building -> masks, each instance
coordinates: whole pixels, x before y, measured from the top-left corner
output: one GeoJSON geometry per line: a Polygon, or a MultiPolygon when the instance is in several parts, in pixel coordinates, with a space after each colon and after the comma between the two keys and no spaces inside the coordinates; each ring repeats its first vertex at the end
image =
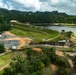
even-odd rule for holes
{"type": "Polygon", "coordinates": [[[12,20],[9,22],[19,22],[16,20],[12,20]]]}
{"type": "Polygon", "coordinates": [[[66,42],[66,40],[59,40],[59,41],[54,44],[60,46],[65,46],[66,42]]]}
{"type": "Polygon", "coordinates": [[[3,40],[4,46],[6,49],[12,48],[16,49],[20,49],[25,46],[28,46],[30,44],[31,40],[30,38],[24,38],[18,37],[14,37],[12,38],[7,38],[3,40]]]}

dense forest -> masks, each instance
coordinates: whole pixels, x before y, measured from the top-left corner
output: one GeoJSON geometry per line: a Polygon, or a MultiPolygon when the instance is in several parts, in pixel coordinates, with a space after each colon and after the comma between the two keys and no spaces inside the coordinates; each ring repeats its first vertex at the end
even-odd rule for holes
{"type": "Polygon", "coordinates": [[[26,22],[33,23],[74,23],[72,24],[76,23],[76,16],[68,15],[65,13],[59,13],[58,11],[48,12],[49,11],[42,12],[38,11],[34,12],[29,11],[31,12],[24,11],[10,10],[5,9],[1,8],[0,9],[0,23],[9,23],[11,19],[12,20],[16,20],[23,23],[28,23],[26,22]]]}

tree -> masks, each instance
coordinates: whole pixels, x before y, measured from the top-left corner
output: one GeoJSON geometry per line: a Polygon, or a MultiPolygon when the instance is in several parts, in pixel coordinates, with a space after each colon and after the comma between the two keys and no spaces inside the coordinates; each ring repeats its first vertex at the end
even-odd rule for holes
{"type": "Polygon", "coordinates": [[[29,65],[31,65],[31,67],[29,69],[31,73],[35,72],[40,71],[44,68],[44,63],[38,58],[34,56],[31,56],[31,59],[29,61],[29,65]]]}
{"type": "Polygon", "coordinates": [[[3,44],[0,44],[0,53],[6,52],[5,51],[5,49],[3,44]]]}
{"type": "Polygon", "coordinates": [[[4,71],[3,75],[13,75],[13,73],[11,69],[9,68],[5,68],[4,71]]]}
{"type": "Polygon", "coordinates": [[[64,34],[65,32],[65,30],[62,30],[61,33],[64,34]]]}
{"type": "Polygon", "coordinates": [[[4,74],[2,75],[29,75],[28,72],[27,66],[28,68],[27,63],[23,57],[19,56],[15,57],[17,58],[11,59],[14,60],[10,63],[10,67],[5,69],[4,72],[4,74]]]}
{"type": "Polygon", "coordinates": [[[33,57],[32,56],[30,61],[28,60],[26,61],[24,57],[18,56],[17,57],[12,59],[13,61],[10,63],[10,67],[4,69],[4,71],[3,75],[43,75],[41,71],[41,70],[44,66],[44,64],[39,60],[33,57]]]}
{"type": "Polygon", "coordinates": [[[70,70],[66,69],[62,67],[58,67],[60,68],[57,70],[57,75],[72,75],[70,70]]]}
{"type": "Polygon", "coordinates": [[[71,38],[71,37],[73,34],[73,32],[71,31],[67,31],[66,34],[67,37],[70,38],[71,38]]]}
{"type": "Polygon", "coordinates": [[[43,50],[41,52],[37,52],[29,48],[30,49],[28,49],[25,51],[27,55],[27,58],[19,56],[18,56],[15,58],[13,60],[10,65],[10,67],[5,69],[4,71],[4,75],[44,75],[42,70],[47,66],[48,67],[50,63],[52,63],[58,66],[58,68],[60,64],[61,67],[63,67],[58,70],[59,74],[60,75],[60,74],[64,75],[64,71],[66,75],[67,71],[63,70],[66,66],[65,66],[64,62],[65,64],[65,62],[61,60],[63,58],[59,58],[55,53],[55,49],[53,48],[40,48],[43,50]]]}
{"type": "Polygon", "coordinates": [[[7,31],[11,29],[11,25],[9,24],[2,24],[1,23],[0,28],[1,33],[3,31],[7,31]]]}

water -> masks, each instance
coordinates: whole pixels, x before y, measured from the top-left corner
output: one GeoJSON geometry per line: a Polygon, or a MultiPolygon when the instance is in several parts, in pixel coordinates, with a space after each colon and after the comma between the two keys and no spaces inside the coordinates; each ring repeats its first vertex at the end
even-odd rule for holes
{"type": "Polygon", "coordinates": [[[71,32],[76,33],[76,26],[44,26],[49,29],[53,29],[58,31],[61,32],[62,30],[69,31],[73,31],[71,32]]]}

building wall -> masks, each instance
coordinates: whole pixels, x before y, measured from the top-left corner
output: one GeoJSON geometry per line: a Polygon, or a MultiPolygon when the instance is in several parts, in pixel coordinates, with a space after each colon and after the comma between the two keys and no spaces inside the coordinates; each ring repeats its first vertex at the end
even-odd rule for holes
{"type": "Polygon", "coordinates": [[[4,43],[4,47],[7,48],[11,48],[13,46],[19,46],[20,44],[18,40],[9,40],[2,42],[4,43]]]}

